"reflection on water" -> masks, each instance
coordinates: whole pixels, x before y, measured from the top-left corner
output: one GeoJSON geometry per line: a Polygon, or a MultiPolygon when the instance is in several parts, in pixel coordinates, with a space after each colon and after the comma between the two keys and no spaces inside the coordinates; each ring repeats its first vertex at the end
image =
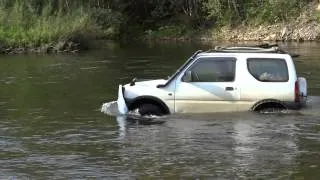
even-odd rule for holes
{"type": "MultiPolygon", "coordinates": [[[[295,129],[293,124],[280,125],[279,129],[274,130],[271,124],[265,123],[260,123],[241,121],[234,125],[235,134],[234,138],[235,142],[234,150],[236,155],[235,164],[238,168],[238,172],[237,175],[241,177],[245,177],[247,169],[253,169],[258,172],[260,176],[272,175],[274,173],[268,172],[264,172],[260,169],[270,168],[274,168],[275,164],[260,164],[266,161],[274,161],[274,163],[278,163],[280,167],[294,165],[296,156],[299,154],[298,149],[295,138],[295,129]],[[278,138],[275,142],[273,136],[281,133],[282,138],[278,138]]],[[[274,171],[277,169],[273,169],[274,171]]]]}
{"type": "MultiPolygon", "coordinates": [[[[275,178],[299,177],[296,170],[300,168],[299,159],[310,152],[304,152],[301,146],[306,129],[300,126],[306,118],[304,115],[294,114],[281,114],[263,115],[247,112],[248,113],[222,114],[216,114],[215,116],[185,115],[171,116],[166,118],[166,123],[162,125],[145,126],[134,124],[126,124],[125,129],[126,135],[121,137],[121,142],[136,142],[135,148],[123,149],[121,152],[123,156],[135,157],[131,165],[133,169],[141,167],[151,172],[155,172],[159,169],[165,168],[161,172],[170,177],[175,177],[170,175],[171,171],[165,171],[171,168],[175,170],[184,172],[185,177],[200,177],[243,178],[247,177],[258,178],[264,177],[275,178]],[[190,171],[193,167],[197,171],[190,171]],[[146,163],[151,166],[141,165],[146,163]]],[[[139,171],[138,176],[144,178],[144,173],[139,171]]],[[[319,117],[318,120],[310,120],[319,124],[319,117]]],[[[316,160],[308,159],[317,164],[316,160]]],[[[119,132],[124,131],[119,127],[119,132]]],[[[120,126],[124,123],[122,121],[119,125],[120,126]]],[[[152,177],[157,177],[155,173],[152,177]]],[[[319,142],[319,133],[317,136],[319,142]]]]}
{"type": "Polygon", "coordinates": [[[77,55],[27,56],[17,56],[3,57],[0,62],[0,179],[169,179],[318,179],[320,175],[320,114],[320,78],[319,44],[285,44],[289,49],[302,55],[296,62],[300,75],[307,77],[310,95],[308,108],[302,111],[276,114],[256,114],[251,112],[231,113],[171,115],[163,118],[128,116],[118,116],[116,102],[118,85],[127,83],[134,77],[151,79],[168,76],[196,50],[209,48],[212,44],[160,44],[126,46],[114,45],[105,49],[77,55]],[[100,112],[99,106],[105,102],[111,102],[104,105],[100,112]]]}
{"type": "Polygon", "coordinates": [[[126,117],[124,116],[117,116],[116,119],[118,124],[119,130],[118,129],[119,133],[119,139],[123,139],[125,137],[126,133],[126,117]]]}
{"type": "Polygon", "coordinates": [[[235,123],[234,127],[235,133],[233,137],[236,143],[236,147],[234,148],[236,155],[237,153],[240,157],[242,155],[249,159],[253,152],[253,151],[257,150],[255,146],[252,146],[254,142],[254,141],[258,141],[255,139],[255,134],[254,134],[256,129],[250,125],[251,124],[247,122],[243,122],[239,121],[240,122],[235,123]]]}

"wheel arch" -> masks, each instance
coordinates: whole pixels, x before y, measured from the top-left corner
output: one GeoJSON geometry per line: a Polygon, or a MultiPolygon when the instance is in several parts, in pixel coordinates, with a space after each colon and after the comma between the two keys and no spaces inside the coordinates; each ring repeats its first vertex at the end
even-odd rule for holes
{"type": "Polygon", "coordinates": [[[265,99],[260,101],[259,101],[252,106],[251,109],[253,111],[259,111],[266,108],[273,108],[288,109],[287,105],[283,102],[279,100],[275,99],[265,99]]]}
{"type": "Polygon", "coordinates": [[[164,114],[170,114],[170,111],[167,105],[160,99],[156,97],[152,96],[141,96],[134,99],[129,103],[128,108],[130,110],[132,110],[136,108],[141,104],[145,103],[149,103],[154,104],[160,107],[164,114]]]}

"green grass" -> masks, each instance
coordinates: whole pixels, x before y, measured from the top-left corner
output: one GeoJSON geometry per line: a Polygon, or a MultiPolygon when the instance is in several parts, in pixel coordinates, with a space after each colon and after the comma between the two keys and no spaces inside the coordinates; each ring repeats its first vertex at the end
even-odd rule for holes
{"type": "Polygon", "coordinates": [[[102,36],[111,36],[115,34],[115,30],[102,30],[93,19],[90,12],[85,10],[82,8],[75,9],[64,14],[56,13],[51,14],[46,12],[45,8],[40,15],[27,8],[25,4],[21,3],[15,3],[13,7],[6,9],[0,6],[0,43],[6,47],[39,47],[48,44],[54,44],[76,38],[93,37],[101,35],[102,36]]]}

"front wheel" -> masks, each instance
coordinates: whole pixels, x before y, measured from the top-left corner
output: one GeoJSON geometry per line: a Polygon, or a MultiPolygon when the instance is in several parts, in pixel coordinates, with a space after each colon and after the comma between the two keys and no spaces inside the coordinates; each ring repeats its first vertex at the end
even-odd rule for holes
{"type": "Polygon", "coordinates": [[[161,108],[158,106],[154,104],[141,104],[138,109],[139,114],[142,116],[149,115],[153,115],[160,116],[164,115],[164,114],[161,108]]]}

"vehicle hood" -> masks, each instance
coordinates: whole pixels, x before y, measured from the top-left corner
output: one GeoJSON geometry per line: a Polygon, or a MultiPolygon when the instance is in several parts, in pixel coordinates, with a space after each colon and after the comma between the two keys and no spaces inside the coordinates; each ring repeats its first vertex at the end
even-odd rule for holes
{"type": "Polygon", "coordinates": [[[168,81],[163,79],[159,79],[157,80],[151,80],[136,82],[135,85],[136,86],[152,87],[157,87],[158,85],[162,85],[166,83],[168,81]]]}
{"type": "Polygon", "coordinates": [[[133,99],[139,96],[157,96],[162,93],[163,93],[163,89],[161,88],[157,88],[158,85],[162,85],[166,83],[167,81],[168,80],[160,79],[158,80],[152,80],[140,81],[133,83],[126,84],[124,87],[124,97],[128,99],[133,99]],[[135,85],[132,85],[133,84],[135,85]]]}

